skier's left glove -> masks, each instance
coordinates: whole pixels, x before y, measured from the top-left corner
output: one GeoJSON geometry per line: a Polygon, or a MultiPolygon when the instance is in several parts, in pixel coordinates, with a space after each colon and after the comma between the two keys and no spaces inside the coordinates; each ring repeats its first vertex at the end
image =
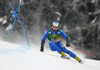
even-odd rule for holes
{"type": "Polygon", "coordinates": [[[69,47],[70,45],[70,37],[69,37],[65,40],[67,40],[66,45],[66,47],[69,47]]]}
{"type": "Polygon", "coordinates": [[[66,43],[66,47],[69,47],[70,45],[70,43],[66,43]]]}

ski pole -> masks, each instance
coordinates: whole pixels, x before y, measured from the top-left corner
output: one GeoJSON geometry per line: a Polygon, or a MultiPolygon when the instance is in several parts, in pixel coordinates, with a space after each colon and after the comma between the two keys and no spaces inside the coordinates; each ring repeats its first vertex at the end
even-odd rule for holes
{"type": "Polygon", "coordinates": [[[77,49],[77,50],[89,55],[95,57],[95,56],[91,54],[81,50],[75,47],[69,46],[72,48],[77,49]]]}

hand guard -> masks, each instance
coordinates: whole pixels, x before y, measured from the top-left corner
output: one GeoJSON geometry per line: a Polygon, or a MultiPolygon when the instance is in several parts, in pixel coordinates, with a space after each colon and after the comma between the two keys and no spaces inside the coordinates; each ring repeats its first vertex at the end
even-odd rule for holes
{"type": "Polygon", "coordinates": [[[40,49],[41,53],[42,52],[44,51],[44,47],[43,45],[40,49]]]}
{"type": "Polygon", "coordinates": [[[70,45],[70,43],[66,43],[66,47],[69,47],[70,45]]]}

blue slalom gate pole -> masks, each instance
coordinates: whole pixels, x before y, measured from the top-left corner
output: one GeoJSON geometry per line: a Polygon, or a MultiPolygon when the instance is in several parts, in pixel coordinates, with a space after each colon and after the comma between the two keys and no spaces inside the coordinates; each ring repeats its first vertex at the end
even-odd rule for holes
{"type": "Polygon", "coordinates": [[[14,12],[13,15],[14,18],[15,16],[15,19],[12,27],[10,31],[10,33],[8,37],[8,40],[6,41],[9,41],[11,33],[15,23],[17,16],[19,20],[24,31],[28,44],[29,48],[30,46],[27,36],[26,32],[22,23],[19,17],[18,16],[18,12],[21,8],[22,2],[24,0],[21,0],[21,2],[18,8],[18,10],[13,8],[12,4],[9,2],[10,5],[14,12]]]}
{"type": "Polygon", "coordinates": [[[26,32],[22,23],[19,17],[18,18],[24,31],[28,44],[29,48],[30,46],[27,36],[26,32]]]}
{"type": "Polygon", "coordinates": [[[7,42],[9,41],[10,36],[15,23],[16,19],[16,16],[15,19],[13,23],[13,25],[10,31],[10,34],[9,34],[7,42]]]}

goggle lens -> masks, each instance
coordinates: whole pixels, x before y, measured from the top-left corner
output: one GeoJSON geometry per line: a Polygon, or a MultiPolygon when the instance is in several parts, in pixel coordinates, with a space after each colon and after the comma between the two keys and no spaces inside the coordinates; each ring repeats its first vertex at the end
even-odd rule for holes
{"type": "Polygon", "coordinates": [[[59,28],[57,27],[53,27],[52,26],[53,30],[57,30],[59,28]]]}

